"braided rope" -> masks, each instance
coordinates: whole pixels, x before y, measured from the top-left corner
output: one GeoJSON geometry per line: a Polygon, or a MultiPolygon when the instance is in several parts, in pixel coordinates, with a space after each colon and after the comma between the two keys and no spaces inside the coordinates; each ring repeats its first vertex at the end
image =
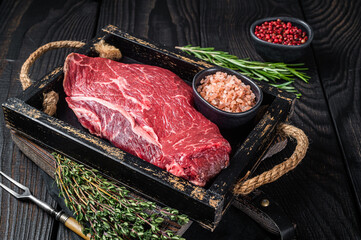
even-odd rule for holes
{"type": "MultiPolygon", "coordinates": [[[[48,43],[40,47],[29,56],[22,66],[20,73],[20,81],[24,90],[31,86],[32,82],[28,75],[29,70],[36,60],[40,57],[46,52],[50,50],[62,48],[82,48],[85,44],[84,42],[76,41],[67,41],[57,41],[48,43]]],[[[122,57],[121,53],[118,49],[113,46],[106,44],[104,40],[102,40],[98,43],[94,44],[95,50],[99,53],[100,57],[112,59],[118,59],[122,57]]],[[[59,98],[58,94],[54,91],[52,91],[43,94],[44,98],[43,103],[43,112],[51,116],[56,113],[57,105],[59,98]]]]}
{"type": "MultiPolygon", "coordinates": [[[[304,157],[307,151],[309,143],[307,137],[302,130],[287,124],[281,124],[279,127],[280,134],[297,139],[297,144],[296,149],[289,159],[277,165],[270,170],[263,173],[248,180],[244,181],[242,180],[248,178],[246,177],[240,180],[236,185],[233,191],[235,195],[244,195],[248,194],[257,188],[265,184],[273,182],[296,167],[304,157]]],[[[66,48],[81,48],[86,44],[78,41],[57,41],[55,42],[51,42],[42,46],[30,55],[23,65],[20,72],[20,79],[23,90],[27,89],[32,83],[28,75],[29,70],[36,60],[46,52],[53,49],[66,48]]],[[[120,51],[114,47],[105,43],[103,39],[100,42],[94,45],[95,49],[101,57],[112,59],[118,59],[122,56],[120,51]]],[[[57,93],[53,91],[44,94],[43,107],[43,111],[47,114],[51,116],[56,113],[56,107],[59,97],[57,93]]]]}
{"type": "Polygon", "coordinates": [[[278,129],[279,133],[285,136],[294,138],[298,142],[294,152],[288,159],[281,163],[275,166],[271,169],[263,173],[248,180],[244,181],[240,180],[236,185],[233,191],[234,195],[246,195],[250,193],[257,188],[265,184],[270,183],[275,181],[279,178],[295,168],[299,164],[306,154],[309,144],[308,138],[302,130],[294,126],[287,124],[281,123],[278,129]]]}
{"type": "MultiPolygon", "coordinates": [[[[53,49],[66,48],[79,48],[84,47],[85,43],[77,41],[58,41],[54,42],[50,42],[40,47],[34,52],[29,56],[22,66],[20,73],[20,81],[22,85],[23,90],[27,89],[32,83],[32,82],[28,75],[29,70],[36,60],[46,52],[53,49]]],[[[56,113],[57,105],[59,98],[58,94],[54,91],[52,91],[43,94],[44,98],[43,103],[43,111],[47,114],[51,116],[56,113]]]]}
{"type": "Polygon", "coordinates": [[[46,52],[53,49],[66,48],[79,48],[84,47],[85,43],[78,41],[57,41],[55,42],[51,42],[44,45],[40,47],[29,56],[22,66],[20,73],[20,81],[24,90],[28,88],[32,83],[31,79],[29,78],[28,73],[30,68],[36,60],[46,52]]]}

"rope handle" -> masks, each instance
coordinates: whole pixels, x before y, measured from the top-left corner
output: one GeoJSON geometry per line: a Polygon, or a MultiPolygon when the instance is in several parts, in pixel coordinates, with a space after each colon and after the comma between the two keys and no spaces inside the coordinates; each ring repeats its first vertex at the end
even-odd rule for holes
{"type": "Polygon", "coordinates": [[[260,186],[276,181],[279,178],[295,168],[302,160],[305,156],[309,145],[309,140],[305,133],[300,129],[292,125],[281,123],[278,128],[278,132],[283,136],[292,138],[296,140],[297,144],[295,149],[293,153],[288,159],[269,170],[248,180],[243,180],[249,176],[247,176],[241,179],[234,187],[233,192],[236,196],[241,195],[246,195],[250,193],[260,186]]]}
{"type": "MultiPolygon", "coordinates": [[[[22,66],[21,69],[19,78],[22,85],[23,90],[27,89],[32,83],[28,73],[30,68],[35,62],[35,61],[45,53],[49,51],[54,49],[67,48],[79,48],[83,47],[86,43],[79,41],[74,41],[66,40],[64,41],[57,41],[48,43],[40,47],[29,56],[22,66]]],[[[99,54],[100,57],[112,59],[120,59],[122,56],[120,50],[108,44],[103,40],[102,40],[95,44],[94,45],[95,49],[99,54]]],[[[55,91],[51,91],[44,94],[43,107],[43,111],[47,114],[51,116],[56,113],[56,106],[59,99],[58,95],[55,91]]]]}
{"type": "MultiPolygon", "coordinates": [[[[306,135],[302,130],[290,125],[282,123],[278,129],[279,133],[285,136],[293,138],[297,140],[297,145],[294,152],[289,159],[275,166],[271,169],[259,175],[245,181],[243,180],[247,178],[249,173],[236,184],[233,191],[235,195],[244,195],[248,194],[257,188],[265,184],[273,182],[295,168],[301,161],[304,157],[307,151],[309,143],[306,135]]],[[[28,75],[29,70],[36,60],[46,52],[53,49],[66,48],[80,48],[84,46],[85,42],[75,41],[58,41],[45,44],[32,53],[24,63],[20,72],[20,79],[23,89],[24,90],[30,86],[31,86],[32,82],[28,75]]],[[[122,56],[120,50],[108,44],[107,44],[102,40],[95,44],[94,45],[95,49],[99,54],[100,57],[112,59],[120,59],[122,56]]],[[[47,114],[51,116],[56,113],[56,107],[59,97],[57,93],[53,91],[44,94],[43,107],[43,111],[47,114]]]]}
{"type": "Polygon", "coordinates": [[[40,56],[49,51],[54,49],[65,48],[79,48],[84,47],[85,43],[78,41],[57,41],[55,42],[51,42],[44,45],[40,47],[30,55],[26,61],[24,63],[21,68],[20,75],[20,81],[24,90],[31,86],[32,82],[28,74],[30,68],[40,56]]]}

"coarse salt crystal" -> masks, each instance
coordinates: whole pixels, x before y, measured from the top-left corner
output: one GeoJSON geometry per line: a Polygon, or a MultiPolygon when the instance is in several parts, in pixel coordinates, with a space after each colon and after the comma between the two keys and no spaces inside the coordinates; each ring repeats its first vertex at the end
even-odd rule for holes
{"type": "Polygon", "coordinates": [[[224,111],[231,112],[241,112],[246,111],[252,108],[256,103],[256,99],[255,95],[251,90],[249,85],[245,85],[240,79],[233,75],[229,75],[226,73],[219,71],[214,74],[206,76],[205,78],[200,81],[201,85],[197,89],[197,90],[203,98],[214,106],[224,111]]]}

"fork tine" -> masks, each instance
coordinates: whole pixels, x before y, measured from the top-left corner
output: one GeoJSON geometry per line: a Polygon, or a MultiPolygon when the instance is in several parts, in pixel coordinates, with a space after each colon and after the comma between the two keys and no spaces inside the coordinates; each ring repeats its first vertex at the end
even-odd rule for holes
{"type": "Polygon", "coordinates": [[[24,191],[29,190],[27,187],[21,184],[13,179],[12,178],[1,171],[0,170],[0,174],[6,178],[11,182],[17,186],[18,187],[24,190],[24,191]]]}
{"type": "Polygon", "coordinates": [[[5,184],[0,183],[0,186],[7,191],[12,195],[17,198],[19,198],[21,195],[11,189],[4,185],[5,184]]]}

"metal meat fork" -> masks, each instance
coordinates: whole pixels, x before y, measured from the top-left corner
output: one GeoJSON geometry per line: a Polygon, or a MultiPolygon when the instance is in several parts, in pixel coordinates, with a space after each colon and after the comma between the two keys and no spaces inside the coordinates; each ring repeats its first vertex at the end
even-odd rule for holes
{"type": "Polygon", "coordinates": [[[77,234],[84,239],[90,240],[90,235],[85,236],[82,232],[82,226],[73,218],[68,216],[61,211],[58,212],[54,210],[51,206],[44,202],[38,199],[32,195],[29,189],[25,186],[16,181],[1,171],[0,170],[0,174],[11,182],[18,187],[25,191],[21,194],[20,194],[11,189],[0,182],[0,186],[7,191],[12,195],[18,199],[25,199],[33,201],[33,202],[52,216],[58,221],[62,223],[68,228],[77,234]]]}

